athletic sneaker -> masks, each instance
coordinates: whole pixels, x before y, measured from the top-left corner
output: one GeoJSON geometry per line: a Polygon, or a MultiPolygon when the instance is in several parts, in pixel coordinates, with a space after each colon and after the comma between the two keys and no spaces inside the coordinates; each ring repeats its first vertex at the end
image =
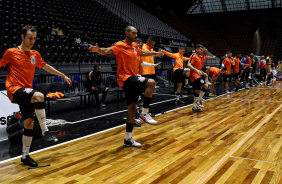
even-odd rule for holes
{"type": "Polygon", "coordinates": [[[195,109],[193,106],[192,111],[199,112],[203,112],[203,110],[197,107],[195,109]]]}
{"type": "Polygon", "coordinates": [[[212,93],[211,94],[210,92],[209,97],[215,97],[216,95],[212,93]]]}
{"type": "Polygon", "coordinates": [[[194,87],[188,84],[187,84],[183,86],[185,87],[183,88],[189,88],[187,89],[192,88],[194,87]]]}
{"type": "Polygon", "coordinates": [[[127,140],[125,138],[124,140],[124,146],[131,147],[141,147],[142,145],[134,140],[135,139],[131,138],[127,140]]]}
{"type": "Polygon", "coordinates": [[[45,131],[47,132],[44,132],[44,134],[43,138],[45,141],[49,143],[56,142],[58,141],[58,139],[52,135],[49,131],[45,131]]]}
{"type": "Polygon", "coordinates": [[[272,86],[272,83],[268,83],[265,85],[269,86],[272,86]]]}
{"type": "Polygon", "coordinates": [[[205,81],[206,84],[210,85],[212,84],[208,81],[205,81]]]}
{"type": "Polygon", "coordinates": [[[226,95],[227,94],[229,94],[232,93],[227,90],[225,90],[226,95]]]}
{"type": "Polygon", "coordinates": [[[143,125],[139,123],[135,120],[134,119],[134,123],[133,126],[136,127],[141,127],[143,125]]]}
{"type": "Polygon", "coordinates": [[[239,92],[239,89],[237,88],[233,91],[238,92],[239,92]]]}
{"type": "Polygon", "coordinates": [[[181,100],[175,100],[175,103],[185,104],[185,102],[181,100]]]}
{"type": "Polygon", "coordinates": [[[25,159],[21,158],[21,164],[26,165],[33,167],[37,167],[38,165],[38,163],[32,159],[28,154],[25,159]]]}
{"type": "Polygon", "coordinates": [[[139,118],[145,122],[149,124],[158,124],[156,123],[158,122],[153,119],[152,118],[149,113],[145,114],[140,113],[140,114],[139,118]]]}
{"type": "Polygon", "coordinates": [[[106,103],[105,105],[102,101],[100,104],[100,107],[106,107],[106,103]]]}
{"type": "Polygon", "coordinates": [[[202,101],[198,100],[197,99],[196,103],[199,107],[204,108],[203,103],[202,105],[202,101]]]}

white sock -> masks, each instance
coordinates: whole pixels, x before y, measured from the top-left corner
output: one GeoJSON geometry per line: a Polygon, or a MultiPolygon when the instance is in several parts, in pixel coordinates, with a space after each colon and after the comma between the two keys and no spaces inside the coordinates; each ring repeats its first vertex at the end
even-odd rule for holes
{"type": "Polygon", "coordinates": [[[28,154],[29,156],[29,152],[32,140],[33,137],[23,135],[22,140],[23,147],[22,150],[22,158],[25,159],[28,154]]]}
{"type": "Polygon", "coordinates": [[[202,101],[202,97],[204,96],[205,92],[201,91],[199,95],[199,100],[202,101]]]}
{"type": "Polygon", "coordinates": [[[143,106],[142,113],[143,114],[147,114],[149,110],[149,108],[144,108],[143,106]]]}
{"type": "Polygon", "coordinates": [[[180,97],[180,95],[176,95],[176,101],[179,101],[180,97]]]}
{"type": "Polygon", "coordinates": [[[41,126],[42,134],[43,136],[44,134],[44,132],[48,131],[48,129],[46,123],[46,114],[45,109],[35,109],[35,113],[39,122],[40,128],[41,126]]]}
{"type": "Polygon", "coordinates": [[[127,140],[132,138],[132,132],[126,132],[125,140],[126,139],[127,140]]]}

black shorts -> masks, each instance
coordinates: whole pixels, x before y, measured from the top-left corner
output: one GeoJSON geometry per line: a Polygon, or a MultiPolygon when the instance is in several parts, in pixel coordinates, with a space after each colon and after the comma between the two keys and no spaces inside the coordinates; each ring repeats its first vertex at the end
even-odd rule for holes
{"type": "Polygon", "coordinates": [[[124,86],[122,88],[124,89],[126,98],[127,104],[128,105],[132,104],[133,102],[137,103],[140,93],[140,92],[144,90],[145,86],[149,79],[141,76],[131,76],[125,81],[124,82],[124,86]]]}
{"type": "Polygon", "coordinates": [[[193,83],[193,89],[196,90],[201,90],[201,88],[204,84],[205,86],[205,81],[200,77],[196,79],[195,80],[193,83]]]}
{"type": "Polygon", "coordinates": [[[206,72],[206,66],[202,67],[201,66],[201,70],[204,72],[206,72]]]}
{"type": "Polygon", "coordinates": [[[235,80],[239,79],[239,73],[233,73],[232,76],[233,76],[235,80]]]}
{"type": "Polygon", "coordinates": [[[244,69],[244,72],[248,75],[250,72],[250,67],[248,67],[244,69]]]}
{"type": "Polygon", "coordinates": [[[231,75],[223,75],[223,81],[226,82],[228,81],[229,83],[231,80],[231,75]]]}
{"type": "Polygon", "coordinates": [[[184,82],[183,81],[183,77],[184,77],[183,73],[184,69],[183,68],[175,70],[174,74],[175,76],[175,82],[176,84],[184,82]]]}
{"type": "Polygon", "coordinates": [[[12,103],[14,103],[18,104],[22,115],[22,120],[24,120],[28,118],[33,118],[34,112],[33,104],[31,103],[31,99],[33,95],[36,91],[36,90],[29,88],[19,88],[13,95],[13,99],[12,103]]]}
{"type": "Polygon", "coordinates": [[[153,79],[156,80],[156,74],[151,74],[153,75],[143,75],[141,76],[149,79],[153,79]]]}

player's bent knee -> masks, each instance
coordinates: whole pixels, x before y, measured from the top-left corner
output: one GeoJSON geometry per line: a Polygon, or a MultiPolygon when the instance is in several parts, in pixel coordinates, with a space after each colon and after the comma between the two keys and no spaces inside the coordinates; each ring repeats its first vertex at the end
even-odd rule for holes
{"type": "Polygon", "coordinates": [[[147,83],[150,85],[151,85],[155,86],[156,84],[155,80],[153,79],[149,79],[147,83]]]}
{"type": "Polygon", "coordinates": [[[44,95],[40,92],[35,92],[32,98],[32,103],[39,102],[44,102],[44,95]]]}
{"type": "Polygon", "coordinates": [[[33,127],[33,119],[32,118],[28,118],[24,120],[24,126],[25,128],[32,129],[33,127]]]}

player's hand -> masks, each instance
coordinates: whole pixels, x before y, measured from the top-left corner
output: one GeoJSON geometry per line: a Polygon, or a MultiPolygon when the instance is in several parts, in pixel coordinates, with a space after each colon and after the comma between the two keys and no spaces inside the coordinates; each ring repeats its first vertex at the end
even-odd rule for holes
{"type": "Polygon", "coordinates": [[[203,75],[203,72],[196,69],[196,71],[199,75],[203,75]]]}
{"type": "Polygon", "coordinates": [[[156,52],[156,55],[154,56],[159,57],[163,57],[164,55],[164,53],[162,52],[156,52]]]}
{"type": "Polygon", "coordinates": [[[217,56],[213,56],[213,59],[217,58],[215,57],[217,56]]]}
{"type": "Polygon", "coordinates": [[[208,74],[202,71],[202,75],[206,76],[207,78],[208,74]]]}
{"type": "Polygon", "coordinates": [[[162,63],[160,62],[158,63],[157,64],[156,62],[155,67],[157,67],[162,63]]]}
{"type": "Polygon", "coordinates": [[[70,80],[66,75],[64,78],[64,79],[70,87],[72,84],[71,78],[70,80]]]}
{"type": "Polygon", "coordinates": [[[89,47],[89,51],[92,52],[97,52],[99,49],[98,43],[97,42],[95,46],[93,46],[93,45],[89,47]]]}

